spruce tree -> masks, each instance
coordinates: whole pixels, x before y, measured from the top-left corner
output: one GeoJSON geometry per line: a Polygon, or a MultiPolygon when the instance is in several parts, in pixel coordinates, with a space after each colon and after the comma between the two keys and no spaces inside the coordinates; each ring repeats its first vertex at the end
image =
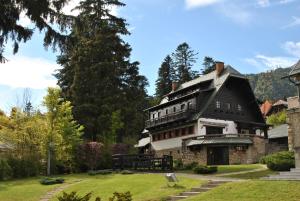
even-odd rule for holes
{"type": "Polygon", "coordinates": [[[174,71],[172,57],[171,59],[170,55],[167,55],[161,65],[158,71],[158,78],[156,81],[156,95],[158,98],[162,98],[162,97],[167,94],[171,91],[172,83],[173,79],[174,81],[174,71]]]}
{"type": "Polygon", "coordinates": [[[191,71],[193,66],[196,62],[197,57],[196,57],[198,53],[197,53],[193,50],[191,48],[186,42],[184,42],[177,47],[175,51],[172,55],[174,61],[176,73],[176,77],[178,82],[181,83],[183,83],[191,80],[197,77],[198,75],[195,71],[191,71]]]}
{"type": "Polygon", "coordinates": [[[207,74],[215,70],[215,62],[213,58],[211,57],[205,56],[203,60],[203,63],[202,64],[204,68],[203,67],[202,74],[207,74]]]}
{"type": "Polygon", "coordinates": [[[79,8],[80,12],[73,27],[70,35],[70,39],[64,48],[63,53],[57,60],[63,67],[57,75],[59,85],[62,89],[64,97],[71,101],[74,106],[73,111],[75,119],[85,127],[84,133],[87,139],[95,140],[99,140],[103,142],[111,142],[111,136],[112,132],[117,134],[116,139],[119,141],[123,141],[136,135],[142,130],[144,120],[142,110],[145,104],[145,99],[146,95],[145,88],[147,81],[145,77],[140,75],[138,68],[139,63],[130,61],[131,48],[127,43],[122,40],[122,35],[130,34],[126,28],[126,23],[124,19],[112,15],[109,9],[113,6],[123,6],[125,5],[117,0],[85,0],[80,3],[79,8]],[[118,112],[118,124],[125,125],[115,130],[111,131],[113,126],[116,122],[112,116],[118,112]]]}

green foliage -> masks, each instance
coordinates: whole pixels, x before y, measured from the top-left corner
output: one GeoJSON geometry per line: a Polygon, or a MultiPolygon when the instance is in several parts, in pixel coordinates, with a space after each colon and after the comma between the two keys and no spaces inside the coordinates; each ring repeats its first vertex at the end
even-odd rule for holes
{"type": "Polygon", "coordinates": [[[88,174],[92,176],[97,175],[106,175],[114,173],[110,170],[96,170],[94,171],[88,171],[88,174]]]}
{"type": "Polygon", "coordinates": [[[110,14],[110,8],[116,6],[116,7],[125,5],[117,0],[85,0],[80,2],[79,8],[80,12],[70,31],[70,37],[72,38],[66,46],[62,53],[58,58],[58,63],[63,67],[56,76],[58,79],[58,84],[62,89],[63,96],[74,105],[73,111],[74,117],[80,124],[84,126],[84,137],[89,140],[94,141],[100,141],[104,143],[110,143],[121,142],[128,138],[137,138],[136,134],[140,132],[144,125],[144,116],[143,112],[146,102],[146,92],[145,88],[148,84],[146,78],[139,74],[138,62],[134,62],[130,61],[131,47],[121,38],[129,33],[126,28],[126,20],[110,14]]]}
{"type": "Polygon", "coordinates": [[[23,158],[9,157],[8,159],[8,163],[11,168],[12,172],[12,177],[15,178],[19,178],[30,177],[39,175],[41,170],[41,166],[40,161],[39,161],[35,158],[36,156],[32,154],[32,157],[28,156],[28,158],[23,158]]]}
{"type": "Polygon", "coordinates": [[[183,163],[181,159],[176,159],[174,160],[173,161],[173,168],[176,170],[183,170],[184,168],[184,167],[183,163]]]}
{"type": "Polygon", "coordinates": [[[33,26],[39,30],[40,32],[45,33],[44,42],[44,46],[47,47],[51,44],[55,46],[57,45],[61,47],[66,39],[60,32],[65,31],[73,19],[69,16],[64,15],[61,11],[62,7],[69,1],[67,0],[42,0],[38,1],[16,0],[7,0],[5,1],[1,1],[0,8],[1,11],[0,16],[1,21],[0,22],[0,63],[5,61],[3,54],[6,42],[11,41],[13,45],[13,53],[16,53],[18,50],[20,42],[25,42],[30,39],[35,29],[30,28],[23,26],[18,22],[24,13],[29,19],[33,26]],[[57,29],[52,27],[51,24],[55,24],[59,29],[61,31],[56,31],[57,29]]]}
{"type": "Polygon", "coordinates": [[[12,175],[12,170],[6,159],[0,159],[0,180],[4,180],[9,179],[12,175]]]}
{"type": "Polygon", "coordinates": [[[174,63],[176,74],[176,79],[179,83],[183,83],[191,80],[197,77],[198,75],[199,74],[193,71],[192,72],[192,67],[196,62],[196,57],[198,53],[197,53],[193,50],[191,48],[186,42],[183,43],[178,45],[174,53],[172,53],[172,56],[174,63]]]}
{"type": "Polygon", "coordinates": [[[184,165],[184,169],[188,170],[192,170],[199,164],[196,162],[192,162],[184,165]]]}
{"type": "Polygon", "coordinates": [[[59,184],[64,183],[64,179],[62,178],[58,178],[46,177],[48,178],[44,178],[40,180],[40,183],[44,185],[48,185],[59,184]]]}
{"type": "Polygon", "coordinates": [[[120,173],[125,175],[134,174],[134,172],[129,170],[122,170],[120,173]]]}
{"type": "MultiPolygon", "coordinates": [[[[88,193],[82,197],[80,197],[77,193],[73,191],[74,192],[69,193],[63,192],[63,195],[58,197],[58,201],[89,201],[91,197],[92,193],[88,193]]],[[[100,198],[96,198],[95,201],[100,201],[100,198]]]]}
{"type": "Polygon", "coordinates": [[[109,198],[109,201],[132,201],[132,196],[130,192],[128,191],[129,192],[121,193],[115,192],[113,195],[113,197],[109,198]]]}
{"type": "Polygon", "coordinates": [[[266,72],[255,74],[250,74],[246,75],[257,98],[261,100],[276,100],[284,98],[282,97],[286,97],[295,96],[297,93],[297,88],[291,83],[290,83],[288,79],[280,79],[284,76],[288,75],[289,71],[290,73],[291,68],[277,68],[277,69],[266,72]]]}
{"type": "Polygon", "coordinates": [[[292,168],[295,167],[295,162],[294,153],[289,151],[282,151],[284,152],[280,152],[265,156],[260,159],[260,163],[267,164],[267,167],[272,170],[277,171],[289,171],[291,167],[292,168]]]}
{"type": "Polygon", "coordinates": [[[217,172],[218,170],[217,166],[209,166],[197,165],[197,166],[193,168],[194,173],[199,174],[211,174],[217,172]]]}
{"type": "Polygon", "coordinates": [[[273,114],[267,117],[267,124],[273,125],[274,126],[278,126],[286,123],[287,115],[285,110],[282,111],[274,114],[273,114]]]}
{"type": "Polygon", "coordinates": [[[207,74],[215,70],[215,62],[213,58],[211,57],[205,56],[203,60],[203,63],[202,64],[204,68],[202,71],[202,74],[207,74]]]}
{"type": "Polygon", "coordinates": [[[168,55],[167,55],[161,65],[158,71],[158,77],[156,81],[156,94],[155,92],[156,97],[161,98],[165,95],[171,92],[172,84],[172,83],[175,79],[175,73],[174,64],[172,58],[168,55]]]}

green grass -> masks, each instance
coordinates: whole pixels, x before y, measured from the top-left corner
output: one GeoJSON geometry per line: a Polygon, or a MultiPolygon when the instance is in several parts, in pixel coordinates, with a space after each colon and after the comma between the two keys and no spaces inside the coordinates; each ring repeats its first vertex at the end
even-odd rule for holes
{"type": "MultiPolygon", "coordinates": [[[[200,186],[204,181],[186,178],[179,178],[178,188],[168,187],[164,175],[152,174],[140,174],[126,175],[114,174],[112,175],[104,175],[90,176],[86,177],[83,181],[77,184],[71,186],[64,191],[69,192],[75,191],[82,195],[91,192],[93,193],[93,198],[97,196],[101,197],[101,200],[106,201],[112,196],[114,192],[123,192],[130,191],[133,196],[134,201],[156,200],[160,200],[165,197],[179,193],[196,186],[200,186]]],[[[51,200],[57,200],[56,198],[51,200]]]]}
{"type": "Polygon", "coordinates": [[[231,173],[235,172],[248,171],[256,169],[262,168],[262,165],[258,164],[245,164],[241,165],[222,165],[218,166],[218,172],[215,174],[231,173]]]}
{"type": "Polygon", "coordinates": [[[183,200],[186,201],[264,201],[268,200],[273,201],[300,201],[300,183],[291,181],[247,181],[245,182],[237,182],[225,184],[205,193],[183,200]]]}
{"type": "Polygon", "coordinates": [[[48,186],[42,185],[38,182],[40,178],[29,178],[31,179],[27,179],[8,181],[0,182],[0,200],[3,201],[38,201],[41,196],[45,194],[46,194],[46,192],[60,185],[52,185],[48,186]]]}
{"type": "Polygon", "coordinates": [[[272,174],[276,174],[277,173],[276,171],[272,171],[272,170],[267,169],[265,170],[255,172],[247,173],[236,174],[232,175],[222,176],[223,177],[233,178],[246,179],[258,179],[262,177],[265,177],[272,174]]]}

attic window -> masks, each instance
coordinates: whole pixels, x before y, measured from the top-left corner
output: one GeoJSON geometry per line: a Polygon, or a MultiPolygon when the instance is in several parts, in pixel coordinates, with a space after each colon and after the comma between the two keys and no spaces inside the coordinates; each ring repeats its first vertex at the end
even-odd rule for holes
{"type": "Polygon", "coordinates": [[[184,110],[185,108],[185,104],[181,104],[181,110],[184,110]]]}
{"type": "Polygon", "coordinates": [[[242,111],[242,107],[239,103],[237,106],[238,111],[242,111]]]}
{"type": "Polygon", "coordinates": [[[216,108],[220,109],[221,107],[221,102],[220,101],[216,101],[216,108]]]}

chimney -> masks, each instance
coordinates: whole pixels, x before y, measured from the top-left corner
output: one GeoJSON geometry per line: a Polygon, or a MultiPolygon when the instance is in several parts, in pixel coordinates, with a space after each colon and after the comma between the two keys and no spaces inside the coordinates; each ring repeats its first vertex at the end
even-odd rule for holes
{"type": "Polygon", "coordinates": [[[178,82],[174,81],[172,83],[172,91],[176,91],[178,87],[178,82]]]}
{"type": "Polygon", "coordinates": [[[215,62],[216,72],[217,76],[219,77],[224,69],[224,62],[217,61],[215,62]]]}

